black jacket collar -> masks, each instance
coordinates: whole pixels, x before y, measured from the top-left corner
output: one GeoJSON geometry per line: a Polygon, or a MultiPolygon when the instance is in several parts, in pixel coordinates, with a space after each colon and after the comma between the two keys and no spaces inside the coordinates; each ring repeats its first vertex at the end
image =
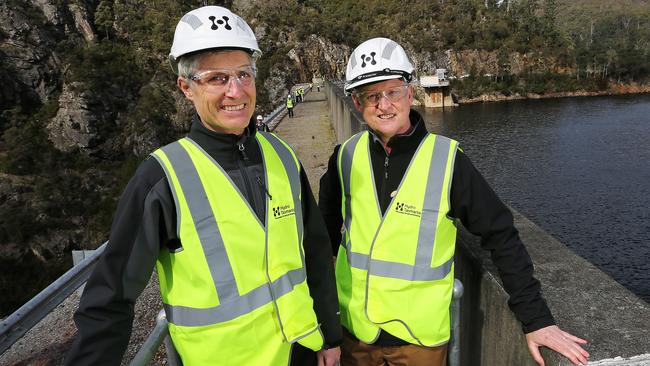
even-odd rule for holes
{"type": "Polygon", "coordinates": [[[245,146],[254,141],[254,136],[256,132],[255,123],[252,118],[242,135],[220,133],[207,129],[201,121],[199,115],[195,114],[192,120],[192,122],[188,136],[206,150],[212,150],[216,149],[229,151],[238,145],[243,144],[245,146]]]}

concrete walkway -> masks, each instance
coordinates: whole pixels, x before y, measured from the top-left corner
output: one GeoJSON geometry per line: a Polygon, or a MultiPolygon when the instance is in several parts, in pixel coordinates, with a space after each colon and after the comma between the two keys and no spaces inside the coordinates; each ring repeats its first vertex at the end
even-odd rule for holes
{"type": "Polygon", "coordinates": [[[287,114],[276,126],[274,131],[294,148],[306,172],[316,199],[318,199],[319,183],[320,177],[326,172],[328,160],[333,151],[336,139],[332,128],[327,101],[323,91],[319,92],[314,90],[305,96],[305,101],[294,106],[294,118],[289,118],[287,114]]]}

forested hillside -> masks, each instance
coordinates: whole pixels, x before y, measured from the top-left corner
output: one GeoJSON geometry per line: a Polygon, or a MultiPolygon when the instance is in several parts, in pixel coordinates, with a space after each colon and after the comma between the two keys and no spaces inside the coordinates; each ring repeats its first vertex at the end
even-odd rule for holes
{"type": "Polygon", "coordinates": [[[646,80],[650,71],[650,7],[648,1],[554,0],[513,0],[505,1],[429,0],[409,1],[407,6],[401,1],[304,1],[296,2],[270,1],[259,7],[254,17],[274,26],[274,33],[269,33],[271,40],[284,29],[294,28],[300,38],[316,33],[334,42],[353,46],[371,37],[388,36],[408,45],[413,50],[436,59],[435,55],[446,50],[457,52],[481,50],[490,53],[491,62],[458,73],[451,64],[437,64],[450,69],[452,77],[468,76],[467,80],[455,84],[455,92],[461,98],[494,91],[506,93],[543,93],[582,90],[592,91],[606,89],[611,81],[628,83],[646,80]],[[524,65],[514,65],[523,58],[524,65]]]}
{"type": "Polygon", "coordinates": [[[448,69],[455,95],[462,101],[492,92],[502,96],[584,91],[616,91],[627,86],[647,85],[650,74],[650,5],[648,1],[562,0],[366,0],[256,0],[240,1],[140,0],[7,0],[0,3],[0,241],[0,290],[4,295],[0,307],[0,315],[12,311],[71,265],[70,250],[95,247],[106,240],[115,203],[135,168],[151,151],[185,133],[193,110],[176,89],[167,56],[176,22],[188,10],[206,4],[230,6],[247,20],[259,38],[263,54],[259,62],[258,89],[259,113],[265,113],[277,105],[293,83],[308,81],[315,75],[335,80],[342,77],[349,52],[358,44],[369,37],[386,36],[401,42],[412,56],[419,74],[427,74],[440,67],[448,69]]]}

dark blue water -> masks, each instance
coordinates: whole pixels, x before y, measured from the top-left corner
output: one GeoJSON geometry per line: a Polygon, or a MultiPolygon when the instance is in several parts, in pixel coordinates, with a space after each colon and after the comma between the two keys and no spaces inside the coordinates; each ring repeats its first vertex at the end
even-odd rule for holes
{"type": "Polygon", "coordinates": [[[504,201],[544,229],[579,255],[588,260],[646,301],[650,303],[650,95],[635,96],[571,98],[466,105],[453,109],[420,109],[424,114],[429,130],[459,140],[463,149],[504,201]]]}

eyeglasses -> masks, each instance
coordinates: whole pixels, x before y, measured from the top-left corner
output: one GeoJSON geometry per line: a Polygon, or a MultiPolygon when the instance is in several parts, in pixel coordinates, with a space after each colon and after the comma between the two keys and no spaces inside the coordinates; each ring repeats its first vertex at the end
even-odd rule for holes
{"type": "Polygon", "coordinates": [[[382,91],[374,92],[366,93],[368,92],[357,93],[356,95],[362,105],[367,106],[376,106],[380,102],[382,97],[386,98],[391,102],[397,102],[403,98],[407,93],[408,87],[408,83],[403,85],[387,89],[382,91]]]}
{"type": "Polygon", "coordinates": [[[189,79],[204,87],[209,91],[222,91],[229,85],[230,81],[234,80],[238,81],[241,86],[249,86],[253,83],[256,76],[256,67],[248,66],[238,69],[213,69],[199,72],[189,76],[189,79]]]}

